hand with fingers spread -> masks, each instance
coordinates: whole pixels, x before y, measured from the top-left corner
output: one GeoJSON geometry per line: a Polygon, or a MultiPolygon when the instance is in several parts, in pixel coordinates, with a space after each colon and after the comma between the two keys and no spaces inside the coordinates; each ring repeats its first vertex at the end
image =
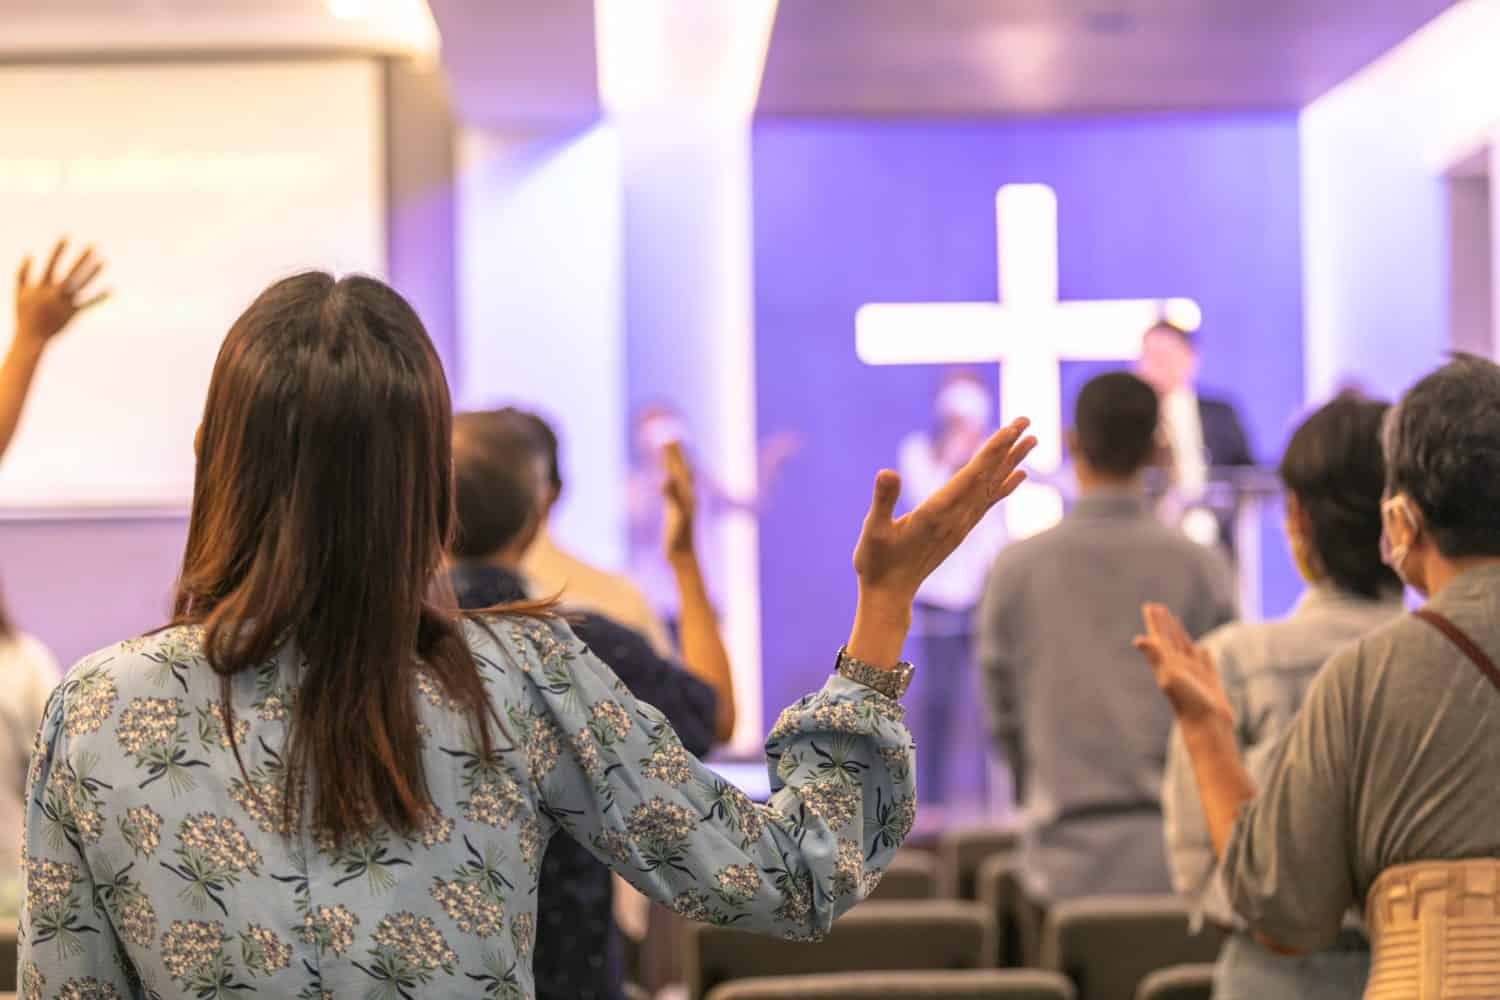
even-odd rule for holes
{"type": "Polygon", "coordinates": [[[951,554],[992,507],[1015,490],[1026,476],[1019,466],[1036,444],[1035,437],[1023,436],[1030,422],[1022,418],[992,435],[977,452],[944,486],[911,512],[899,518],[893,518],[901,487],[900,475],[887,469],[877,475],[873,499],[853,557],[860,592],[855,627],[848,646],[850,655],[883,668],[895,665],[910,621],[911,604],[921,583],[951,554]]]}
{"type": "Polygon", "coordinates": [[[1232,709],[1211,655],[1193,642],[1177,618],[1164,605],[1148,604],[1142,608],[1146,634],[1135,638],[1134,645],[1146,658],[1178,719],[1184,723],[1203,722],[1232,722],[1232,709]]]}
{"type": "Polygon", "coordinates": [[[15,296],[15,334],[0,370],[0,454],[4,453],[14,436],[26,398],[45,349],[79,312],[103,301],[108,292],[85,295],[104,267],[91,248],[87,249],[64,272],[60,267],[67,241],[59,239],[37,281],[32,281],[32,258],[24,258],[17,273],[15,296]]]}
{"type": "Polygon", "coordinates": [[[89,294],[89,289],[105,266],[90,246],[65,271],[60,267],[67,244],[66,239],[60,239],[53,248],[37,281],[30,280],[33,262],[29,255],[23,260],[17,274],[15,301],[17,342],[42,348],[69,324],[78,313],[104,300],[110,294],[106,291],[89,294]]]}

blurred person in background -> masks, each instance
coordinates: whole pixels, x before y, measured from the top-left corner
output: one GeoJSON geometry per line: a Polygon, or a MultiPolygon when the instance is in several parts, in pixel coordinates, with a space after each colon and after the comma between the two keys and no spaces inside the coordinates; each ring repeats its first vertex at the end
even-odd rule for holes
{"type": "MultiPolygon", "coordinates": [[[[450,551],[449,575],[461,608],[475,610],[526,600],[530,590],[519,568],[549,507],[548,447],[526,416],[513,410],[456,415],[454,426],[456,532],[450,551]]],[[[576,634],[611,668],[636,698],[664,713],[687,752],[700,757],[732,734],[735,714],[730,666],[702,582],[693,545],[694,504],[691,479],[679,449],[673,448],[669,456],[667,558],[676,569],[683,613],[684,667],[659,656],[642,635],[594,611],[577,614],[570,620],[576,634]]],[[[538,1000],[621,1000],[624,980],[621,941],[611,915],[611,876],[608,868],[569,838],[555,838],[544,854],[538,899],[538,925],[533,965],[538,1000]]]]}
{"type": "Polygon", "coordinates": [[[543,516],[533,541],[525,553],[520,568],[536,596],[560,595],[566,604],[575,610],[597,612],[645,636],[659,655],[670,656],[674,650],[674,642],[661,618],[639,586],[626,577],[603,569],[564,549],[556,540],[551,521],[564,490],[558,433],[549,422],[533,412],[509,407],[499,412],[526,424],[541,450],[544,469],[543,516]]]}
{"type": "MultiPolygon", "coordinates": [[[[1286,536],[1306,589],[1294,609],[1281,621],[1230,624],[1207,635],[1201,646],[1216,664],[1233,711],[1235,735],[1253,779],[1264,781],[1280,740],[1293,721],[1321,667],[1337,650],[1403,614],[1400,579],[1380,560],[1381,502],[1386,477],[1379,436],[1389,406],[1346,394],[1314,412],[1293,434],[1278,470],[1285,488],[1286,536]]],[[[1329,950],[1298,956],[1278,955],[1258,942],[1233,911],[1226,897],[1181,732],[1174,731],[1163,795],[1169,863],[1175,889],[1194,904],[1196,918],[1235,930],[1219,956],[1215,988],[1216,1000],[1248,1000],[1265,997],[1313,1000],[1357,999],[1363,994],[1370,961],[1368,938],[1356,924],[1345,927],[1329,950]]]]}
{"type": "MultiPolygon", "coordinates": [[[[965,802],[976,805],[988,800],[987,752],[974,658],[974,617],[990,566],[1006,541],[1005,521],[998,511],[982,521],[953,555],[922,585],[914,610],[913,633],[924,669],[912,695],[916,709],[912,723],[918,746],[918,785],[925,819],[941,823],[945,808],[965,802]]],[[[934,401],[932,428],[907,435],[899,446],[899,466],[903,484],[903,505],[910,510],[926,500],[972,457],[994,428],[994,396],[981,377],[962,368],[944,374],[934,401]]],[[[1022,778],[1010,760],[1015,788],[1022,778]]]]}
{"type": "Polygon", "coordinates": [[[1397,576],[1427,602],[1345,646],[1320,669],[1263,774],[1248,767],[1238,743],[1234,705],[1209,650],[1194,644],[1170,611],[1156,604],[1144,608],[1146,631],[1136,640],[1177,719],[1227,898],[1246,929],[1275,951],[1312,954],[1338,946],[1349,910],[1363,904],[1372,950],[1368,997],[1500,996],[1500,904],[1500,784],[1500,580],[1500,367],[1485,359],[1462,355],[1416,383],[1391,410],[1384,424],[1385,495],[1381,507],[1381,555],[1397,576]]]}
{"type": "MultiPolygon", "coordinates": [[[[0,912],[13,915],[20,908],[16,893],[19,878],[21,837],[25,813],[24,787],[31,747],[51,692],[59,678],[57,663],[45,645],[16,626],[0,599],[0,741],[0,760],[6,770],[0,778],[0,912]]],[[[42,267],[36,267],[29,256],[23,259],[16,276],[14,336],[0,368],[0,456],[7,449],[17,429],[24,404],[45,351],[80,312],[102,301],[108,293],[89,290],[105,266],[90,247],[65,267],[66,240],[58,240],[42,267]]]]}
{"type": "MultiPolygon", "coordinates": [[[[667,452],[675,444],[692,461],[693,451],[683,417],[672,405],[660,402],[646,405],[636,414],[632,430],[633,463],[626,486],[628,560],[630,578],[644,590],[654,611],[664,619],[675,634],[679,613],[675,571],[664,556],[664,540],[668,513],[663,498],[669,471],[667,452]]],[[[737,492],[715,479],[704,461],[694,461],[698,500],[697,529],[704,533],[697,544],[703,563],[704,576],[715,602],[720,597],[719,554],[713,527],[731,513],[758,517],[787,463],[802,449],[801,436],[789,432],[770,435],[760,445],[755,483],[748,493],[737,492]]]]}
{"type": "Polygon", "coordinates": [[[1091,378],[1078,395],[1069,443],[1081,495],[1058,526],[1008,546],[994,563],[979,614],[979,651],[993,738],[1022,761],[1026,791],[1021,817],[1021,876],[1028,897],[1039,909],[1084,896],[1170,893],[1163,838],[1161,788],[1172,718],[1147,676],[1141,674],[1132,645],[1143,600],[1158,600],[1178,610],[1195,636],[1204,634],[1234,618],[1233,578],[1222,552],[1198,545],[1151,515],[1142,474],[1155,453],[1159,401],[1150,387],[1131,374],[1116,372],[1091,378]]]}

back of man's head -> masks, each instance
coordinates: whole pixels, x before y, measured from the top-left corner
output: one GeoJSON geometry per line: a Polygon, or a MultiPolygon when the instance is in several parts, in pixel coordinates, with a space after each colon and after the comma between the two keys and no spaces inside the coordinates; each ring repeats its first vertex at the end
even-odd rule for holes
{"type": "Polygon", "coordinates": [[[517,414],[505,411],[456,414],[453,427],[453,452],[456,528],[450,550],[459,559],[489,558],[528,541],[541,518],[546,474],[545,444],[537,438],[533,427],[517,414]]]}
{"type": "Polygon", "coordinates": [[[493,419],[510,421],[513,428],[523,429],[531,435],[539,448],[544,464],[544,475],[556,498],[561,492],[563,484],[560,472],[560,448],[558,435],[549,422],[535,412],[515,407],[506,407],[486,415],[493,419]]]}
{"type": "Polygon", "coordinates": [[[1112,372],[1092,378],[1080,392],[1075,405],[1074,442],[1079,458],[1096,475],[1119,479],[1127,479],[1137,474],[1151,459],[1155,450],[1159,411],[1158,397],[1151,387],[1139,377],[1125,372],[1112,372]]]}

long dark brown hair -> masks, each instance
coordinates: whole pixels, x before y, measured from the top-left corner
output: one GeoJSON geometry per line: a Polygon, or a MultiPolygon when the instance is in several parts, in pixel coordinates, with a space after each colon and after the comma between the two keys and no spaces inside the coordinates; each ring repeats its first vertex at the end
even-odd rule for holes
{"type": "Polygon", "coordinates": [[[398,293],[375,279],[306,273],[275,282],[232,325],[215,363],[203,417],[190,526],[174,610],[175,624],[202,624],[205,657],[221,678],[221,696],[228,714],[231,678],[293,642],[306,660],[285,749],[284,829],[292,830],[309,798],[313,828],[339,841],[365,834],[377,821],[406,832],[422,826],[432,807],[423,769],[413,688],[415,671],[424,670],[470,715],[484,755],[494,753],[490,722],[499,724],[456,615],[435,603],[431,589],[453,527],[450,397],[439,359],[416,313],[398,293]]]}

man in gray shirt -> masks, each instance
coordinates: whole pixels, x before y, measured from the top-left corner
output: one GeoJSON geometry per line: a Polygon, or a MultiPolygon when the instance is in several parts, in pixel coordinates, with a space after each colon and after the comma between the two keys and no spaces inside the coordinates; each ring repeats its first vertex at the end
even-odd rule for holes
{"type": "Polygon", "coordinates": [[[1233,578],[1223,554],[1196,544],[1152,517],[1140,477],[1155,452],[1159,410],[1155,392],[1129,373],[1110,373],[1089,381],[1078,397],[1070,443],[1081,496],[1060,525],[1005,549],[993,567],[975,626],[991,733],[1017,769],[1022,795],[1022,865],[1026,891],[1044,905],[1086,895],[1166,893],[1172,891],[1163,850],[1161,789],[1172,716],[1132,649],[1142,604],[1151,600],[1173,609],[1196,637],[1234,618],[1233,578]]]}

